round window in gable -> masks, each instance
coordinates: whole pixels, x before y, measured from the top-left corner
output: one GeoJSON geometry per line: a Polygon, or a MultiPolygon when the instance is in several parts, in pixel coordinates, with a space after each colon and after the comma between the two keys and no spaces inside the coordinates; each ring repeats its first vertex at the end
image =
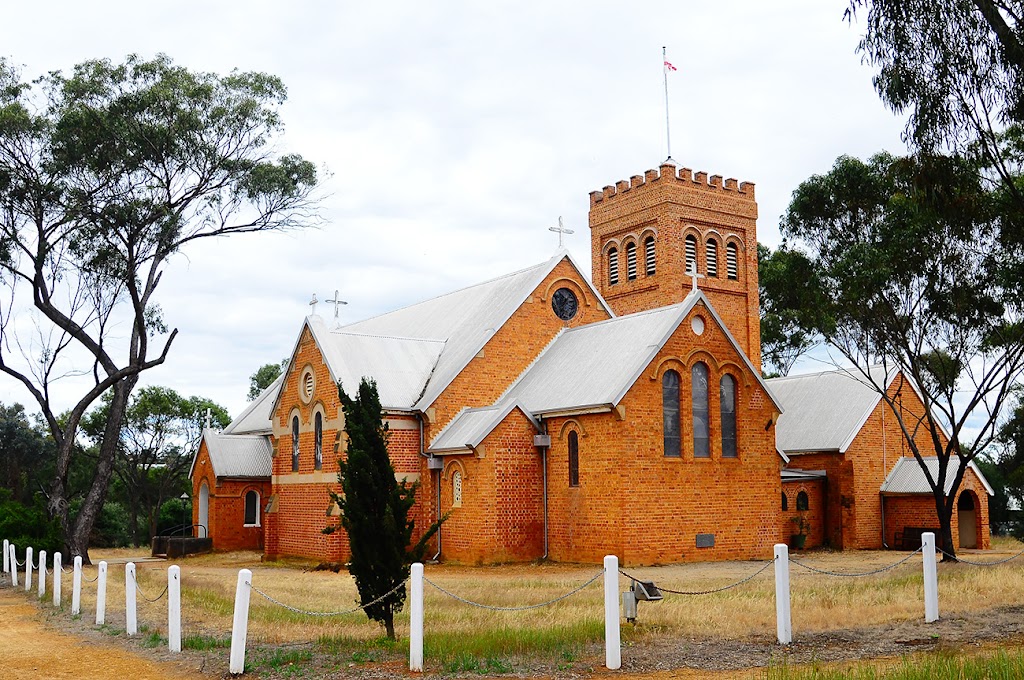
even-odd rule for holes
{"type": "Polygon", "coordinates": [[[568,288],[563,287],[556,290],[551,299],[552,308],[557,317],[565,321],[569,321],[575,317],[578,311],[578,300],[573,291],[568,288]]]}
{"type": "Polygon", "coordinates": [[[311,370],[307,369],[302,376],[302,397],[304,401],[308,403],[313,397],[315,386],[315,379],[311,370]]]}
{"type": "Polygon", "coordinates": [[[703,318],[699,316],[694,316],[691,321],[691,328],[694,333],[699,336],[703,335],[705,328],[705,322],[703,318]]]}

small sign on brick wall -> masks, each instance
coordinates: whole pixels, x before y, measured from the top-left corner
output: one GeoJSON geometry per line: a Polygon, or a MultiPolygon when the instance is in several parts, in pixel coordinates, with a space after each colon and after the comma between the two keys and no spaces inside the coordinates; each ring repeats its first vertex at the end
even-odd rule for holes
{"type": "Polygon", "coordinates": [[[696,548],[707,548],[714,547],[715,543],[715,535],[711,533],[696,534],[696,548]]]}

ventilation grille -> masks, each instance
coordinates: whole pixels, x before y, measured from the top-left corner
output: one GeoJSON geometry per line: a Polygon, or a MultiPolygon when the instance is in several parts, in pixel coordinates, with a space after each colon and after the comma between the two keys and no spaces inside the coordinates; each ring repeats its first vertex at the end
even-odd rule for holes
{"type": "Polygon", "coordinates": [[[627,260],[627,276],[629,280],[635,280],[637,277],[637,260],[636,247],[635,243],[630,243],[626,246],[627,260]]]}
{"type": "Polygon", "coordinates": [[[726,255],[727,263],[727,275],[730,280],[738,280],[738,257],[737,248],[734,243],[728,243],[726,255]]]}
{"type": "Polygon", "coordinates": [[[656,270],[655,245],[655,241],[653,237],[648,237],[645,241],[645,272],[647,276],[654,275],[656,270]]]}
{"type": "Polygon", "coordinates": [[[618,262],[618,251],[612,248],[609,252],[609,285],[617,285],[619,281],[618,262]]]}
{"type": "Polygon", "coordinates": [[[691,235],[686,237],[685,242],[686,274],[693,272],[694,274],[697,270],[697,242],[695,237],[691,235]]]}
{"type": "Polygon", "coordinates": [[[708,241],[706,246],[707,272],[707,277],[718,277],[717,270],[718,259],[717,250],[717,242],[713,239],[708,241]]]}

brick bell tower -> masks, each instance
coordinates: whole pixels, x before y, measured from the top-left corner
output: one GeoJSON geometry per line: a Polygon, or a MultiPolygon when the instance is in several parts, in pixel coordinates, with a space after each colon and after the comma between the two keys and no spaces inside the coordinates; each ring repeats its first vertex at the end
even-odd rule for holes
{"type": "Polygon", "coordinates": [[[596,287],[618,316],[681,302],[691,290],[692,279],[686,272],[696,268],[699,290],[703,291],[754,365],[760,371],[760,341],[756,228],[757,208],[753,184],[706,174],[666,163],[655,169],[590,193],[589,225],[591,230],[592,276],[596,287]]]}

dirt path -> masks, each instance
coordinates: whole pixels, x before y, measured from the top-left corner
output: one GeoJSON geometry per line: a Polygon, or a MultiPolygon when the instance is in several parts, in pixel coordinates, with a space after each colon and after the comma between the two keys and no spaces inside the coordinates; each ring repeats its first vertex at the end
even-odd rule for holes
{"type": "Polygon", "coordinates": [[[65,678],[79,680],[83,678],[129,678],[133,680],[159,680],[169,678],[177,680],[201,680],[204,676],[188,673],[177,668],[172,664],[158,663],[133,654],[114,644],[105,643],[55,631],[43,623],[43,614],[35,604],[26,601],[23,593],[15,593],[8,587],[0,590],[0,657],[4,676],[16,678],[65,678]]]}

